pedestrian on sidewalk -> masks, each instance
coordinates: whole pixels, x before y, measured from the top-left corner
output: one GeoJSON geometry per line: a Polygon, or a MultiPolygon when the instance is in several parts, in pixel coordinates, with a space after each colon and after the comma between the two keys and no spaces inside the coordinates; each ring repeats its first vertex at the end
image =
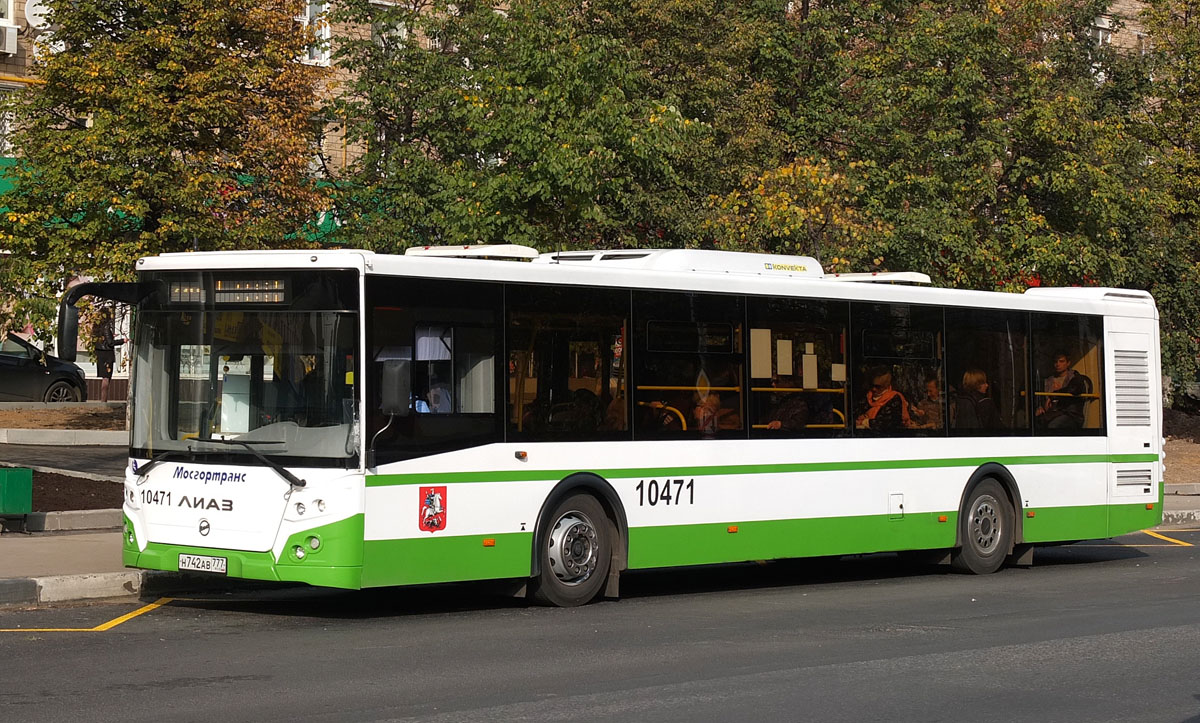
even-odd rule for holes
{"type": "Polygon", "coordinates": [[[116,338],[114,314],[111,307],[106,306],[101,308],[95,327],[96,338],[95,357],[97,368],[97,374],[100,379],[100,401],[109,402],[109,389],[115,365],[117,347],[123,344],[125,339],[116,338]]]}

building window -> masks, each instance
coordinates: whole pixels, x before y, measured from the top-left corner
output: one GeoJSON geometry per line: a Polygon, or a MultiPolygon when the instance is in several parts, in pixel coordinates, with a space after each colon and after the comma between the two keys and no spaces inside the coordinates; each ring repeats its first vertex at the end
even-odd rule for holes
{"type": "Polygon", "coordinates": [[[328,9],[328,3],[324,0],[308,0],[305,6],[305,14],[296,19],[307,27],[312,27],[316,41],[308,49],[302,61],[311,64],[325,66],[330,65],[330,48],[331,30],[326,16],[328,9]]]}
{"type": "Polygon", "coordinates": [[[1098,16],[1094,21],[1088,32],[1089,36],[1097,46],[1106,46],[1111,45],[1112,39],[1112,23],[1111,18],[1104,16],[1098,16]]]}

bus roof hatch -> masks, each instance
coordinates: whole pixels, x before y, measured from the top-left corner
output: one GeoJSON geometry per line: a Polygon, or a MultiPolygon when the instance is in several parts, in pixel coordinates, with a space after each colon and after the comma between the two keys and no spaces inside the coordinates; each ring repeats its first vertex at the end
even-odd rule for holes
{"type": "Polygon", "coordinates": [[[538,257],[538,251],[530,247],[512,244],[490,245],[482,244],[477,245],[417,246],[405,249],[405,256],[418,256],[493,259],[520,260],[531,260],[538,257]]]}
{"type": "Polygon", "coordinates": [[[750,275],[822,278],[824,274],[821,265],[815,258],[804,256],[791,256],[756,253],[689,249],[631,249],[600,251],[569,251],[541,254],[534,263],[579,263],[600,264],[667,272],[699,272],[750,275]]]}

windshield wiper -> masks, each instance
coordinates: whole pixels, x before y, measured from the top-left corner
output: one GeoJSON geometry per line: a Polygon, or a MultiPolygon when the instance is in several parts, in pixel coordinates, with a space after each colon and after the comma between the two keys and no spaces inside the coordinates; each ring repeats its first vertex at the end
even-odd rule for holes
{"type": "Polygon", "coordinates": [[[134,469],[139,485],[145,480],[145,476],[154,468],[171,457],[176,456],[191,461],[195,460],[194,454],[189,447],[188,453],[177,450],[168,450],[152,457],[145,465],[134,469]]]}
{"type": "Polygon", "coordinates": [[[251,445],[269,445],[286,444],[286,442],[273,440],[247,441],[238,439],[208,438],[206,439],[197,439],[196,442],[239,445],[246,449],[264,464],[272,469],[294,487],[306,487],[306,481],[298,477],[281,465],[271,460],[251,445]]]}

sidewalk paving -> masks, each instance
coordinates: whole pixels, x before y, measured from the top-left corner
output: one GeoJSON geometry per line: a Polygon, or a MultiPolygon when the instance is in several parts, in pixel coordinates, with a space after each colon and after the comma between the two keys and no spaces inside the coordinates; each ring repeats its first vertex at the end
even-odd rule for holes
{"type": "MultiPolygon", "coordinates": [[[[121,557],[120,510],[31,514],[29,529],[40,529],[46,532],[3,532],[0,536],[0,605],[30,605],[189,590],[242,585],[244,581],[187,573],[124,569],[121,557]]],[[[125,447],[72,447],[69,454],[53,447],[0,444],[0,466],[32,466],[45,471],[106,480],[122,480],[127,460],[125,447]]],[[[1200,525],[1200,484],[1167,484],[1163,507],[1164,521],[1160,529],[1200,525]]]]}

